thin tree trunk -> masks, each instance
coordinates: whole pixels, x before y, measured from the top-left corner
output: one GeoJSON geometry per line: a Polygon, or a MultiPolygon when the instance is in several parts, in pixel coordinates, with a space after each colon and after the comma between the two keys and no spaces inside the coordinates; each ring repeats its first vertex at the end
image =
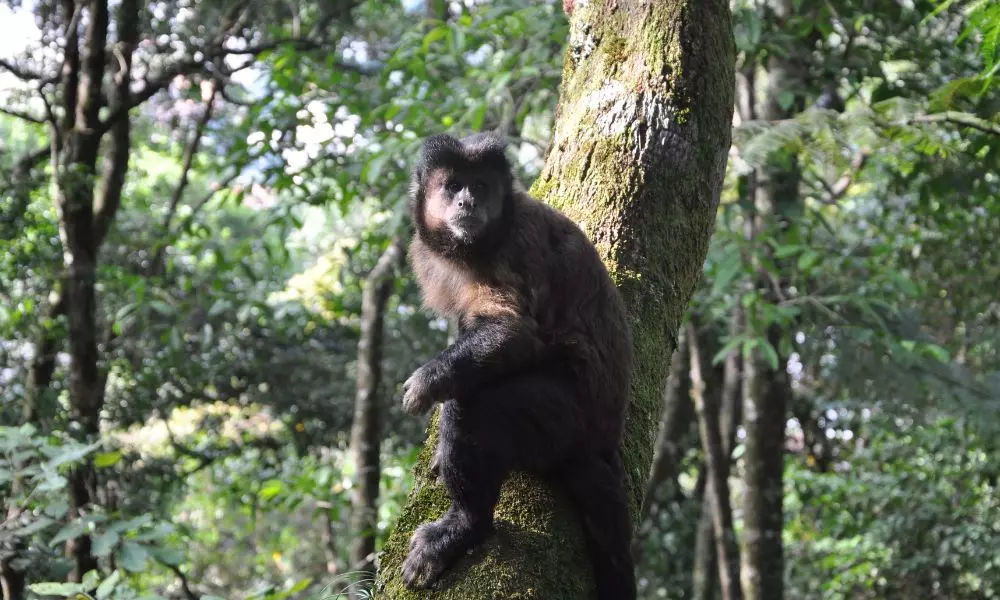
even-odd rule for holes
{"type": "Polygon", "coordinates": [[[690,346],[691,394],[697,415],[707,474],[707,479],[704,493],[709,514],[711,515],[717,567],[721,593],[723,600],[741,600],[739,560],[730,504],[728,480],[729,470],[729,459],[721,433],[720,404],[720,393],[707,393],[705,376],[710,360],[698,339],[698,331],[696,318],[693,314],[686,331],[690,346]]]}
{"type": "MultiPolygon", "coordinates": [[[[783,475],[786,414],[790,406],[791,391],[786,368],[786,358],[779,353],[776,367],[770,364],[761,348],[755,348],[744,363],[744,425],[746,432],[744,463],[744,524],[741,577],[744,595],[747,600],[782,600],[783,594],[784,561],[782,540],[783,518],[783,475]]],[[[748,237],[755,241],[765,232],[771,237],[781,237],[784,213],[798,202],[798,172],[793,154],[756,171],[753,185],[755,214],[747,223],[748,237]]],[[[783,97],[796,91],[795,67],[790,57],[776,53],[770,58],[767,67],[767,93],[758,117],[767,121],[785,119],[791,113],[781,106],[783,97]]],[[[757,287],[767,302],[776,302],[782,286],[757,263],[757,287]]],[[[785,332],[777,325],[771,324],[763,334],[777,353],[785,332]]],[[[775,7],[776,17],[782,22],[794,13],[793,0],[780,0],[775,7]]],[[[768,244],[759,243],[759,252],[770,254],[768,244]]]]}
{"type": "Polygon", "coordinates": [[[682,444],[685,434],[689,431],[694,414],[689,391],[690,387],[688,346],[685,337],[681,335],[677,348],[671,357],[670,372],[664,395],[663,411],[654,448],[654,455],[649,477],[645,487],[639,519],[639,529],[633,542],[632,552],[636,563],[640,560],[643,546],[641,542],[651,527],[651,521],[656,513],[658,504],[657,493],[665,484],[676,477],[678,464],[685,450],[682,444]]]}
{"type": "Polygon", "coordinates": [[[340,570],[334,532],[334,521],[331,509],[324,507],[322,511],[323,518],[322,541],[326,558],[326,571],[328,575],[333,576],[338,574],[340,570]]]}
{"type": "MultiPolygon", "coordinates": [[[[719,581],[717,574],[718,558],[715,547],[715,530],[713,524],[711,505],[713,501],[706,488],[702,495],[701,510],[695,545],[695,563],[693,569],[693,600],[711,600],[716,597],[719,581]]],[[[738,350],[734,349],[728,353],[723,364],[721,389],[709,392],[720,396],[720,412],[719,416],[723,456],[727,477],[731,466],[731,456],[735,443],[736,432],[741,419],[741,388],[742,376],[740,355],[738,350]]],[[[731,329],[738,331],[738,316],[741,308],[736,308],[731,329]]]]}
{"type": "MultiPolygon", "coordinates": [[[[533,195],[564,211],[592,238],[621,291],[629,312],[637,360],[623,451],[633,518],[637,518],[650,465],[670,359],[676,344],[678,326],[700,276],[714,224],[730,142],[733,105],[734,47],[728,2],[721,0],[619,0],[615,2],[578,2],[570,17],[570,35],[553,138],[543,172],[532,188],[533,195]]],[[[457,598],[472,600],[515,597],[583,600],[593,596],[593,583],[578,524],[570,508],[535,477],[515,473],[504,485],[495,514],[499,531],[480,549],[454,566],[440,590],[416,593],[405,589],[398,575],[411,533],[418,524],[439,517],[450,503],[445,490],[430,477],[428,466],[436,441],[436,417],[416,468],[416,485],[385,547],[375,591],[376,598],[457,598]]]]}
{"type": "Polygon", "coordinates": [[[385,310],[392,290],[394,269],[400,262],[405,253],[401,236],[396,236],[366,279],[362,296],[361,331],[358,348],[356,398],[350,448],[357,472],[357,484],[352,491],[352,508],[351,529],[353,540],[350,556],[350,569],[374,574],[374,562],[380,471],[380,437],[381,409],[379,401],[379,388],[382,376],[382,351],[385,310]]]}
{"type": "Polygon", "coordinates": [[[16,555],[12,555],[0,560],[0,593],[3,600],[23,600],[25,597],[26,585],[26,581],[24,573],[14,568],[12,562],[16,555]]]}

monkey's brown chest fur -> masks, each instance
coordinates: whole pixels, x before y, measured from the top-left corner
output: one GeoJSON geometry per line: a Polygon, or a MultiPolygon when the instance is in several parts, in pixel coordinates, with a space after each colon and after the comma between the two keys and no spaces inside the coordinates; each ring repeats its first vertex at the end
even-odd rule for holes
{"type": "Polygon", "coordinates": [[[517,314],[518,300],[511,281],[503,284],[493,281],[489,282],[478,276],[465,266],[430,256],[430,251],[416,240],[411,247],[414,270],[422,289],[424,305],[441,316],[459,319],[470,319],[478,316],[493,317],[517,314]]]}

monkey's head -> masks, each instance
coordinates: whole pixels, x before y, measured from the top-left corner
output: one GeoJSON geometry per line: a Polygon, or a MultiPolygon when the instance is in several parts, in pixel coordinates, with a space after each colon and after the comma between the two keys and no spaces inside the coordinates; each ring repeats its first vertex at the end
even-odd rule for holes
{"type": "Polygon", "coordinates": [[[411,181],[409,207],[417,232],[421,239],[435,251],[446,255],[465,256],[490,249],[500,238],[509,219],[512,208],[513,177],[510,164],[506,156],[504,139],[492,133],[483,133],[460,139],[444,134],[433,135],[425,140],[411,181]]]}

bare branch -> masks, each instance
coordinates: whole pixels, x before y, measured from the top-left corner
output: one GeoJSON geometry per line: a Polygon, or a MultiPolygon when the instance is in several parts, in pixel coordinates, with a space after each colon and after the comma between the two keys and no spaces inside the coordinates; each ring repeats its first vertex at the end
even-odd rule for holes
{"type": "Polygon", "coordinates": [[[226,179],[213,185],[212,189],[193,205],[191,211],[178,225],[173,231],[164,231],[162,239],[158,241],[155,247],[153,256],[150,260],[148,273],[153,272],[158,266],[163,259],[163,255],[171,241],[175,238],[190,225],[201,210],[215,195],[220,190],[227,188],[241,173],[242,169],[236,169],[226,179]]]}
{"type": "Polygon", "coordinates": [[[26,82],[34,81],[42,79],[42,75],[41,74],[26,68],[21,67],[6,59],[0,58],[0,68],[10,73],[19,79],[26,82]]]}
{"type": "Polygon", "coordinates": [[[187,228],[204,206],[221,190],[226,188],[242,173],[242,169],[237,169],[225,179],[215,184],[211,190],[192,206],[192,210],[171,234],[169,237],[175,237],[182,231],[187,228]]]}
{"type": "Polygon", "coordinates": [[[205,105],[204,111],[195,126],[193,136],[186,148],[183,156],[181,176],[169,203],[168,210],[161,228],[164,234],[168,233],[177,208],[189,181],[189,176],[193,161],[197,153],[206,127],[211,117],[218,88],[213,83],[211,94],[205,105]]]}
{"type": "Polygon", "coordinates": [[[0,113],[33,123],[38,124],[45,124],[47,121],[43,118],[37,117],[33,115],[10,108],[0,106],[0,113]]]}

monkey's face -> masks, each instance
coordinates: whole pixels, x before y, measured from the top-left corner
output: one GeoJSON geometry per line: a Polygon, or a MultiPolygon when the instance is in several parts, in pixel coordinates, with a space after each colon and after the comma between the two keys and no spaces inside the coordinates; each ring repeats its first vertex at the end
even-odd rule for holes
{"type": "Polygon", "coordinates": [[[504,198],[507,192],[501,177],[487,170],[471,172],[440,168],[429,172],[425,197],[424,218],[426,226],[433,231],[447,234],[460,244],[472,244],[502,216],[504,198]]]}

